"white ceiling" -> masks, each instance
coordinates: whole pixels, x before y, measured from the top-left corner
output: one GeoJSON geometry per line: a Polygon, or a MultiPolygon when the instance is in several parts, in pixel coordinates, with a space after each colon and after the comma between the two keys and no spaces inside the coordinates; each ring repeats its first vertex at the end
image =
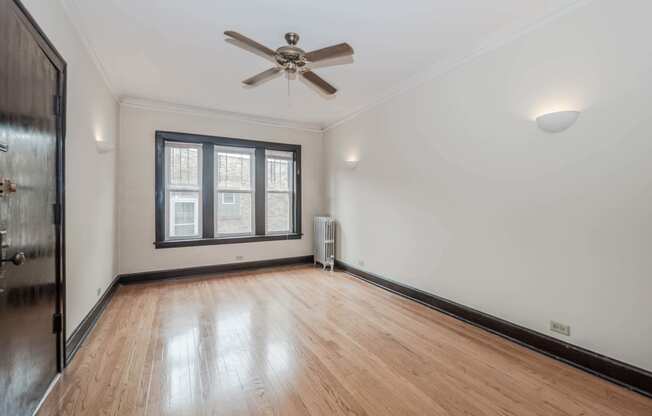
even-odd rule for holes
{"type": "Polygon", "coordinates": [[[398,1],[366,0],[236,0],[63,0],[73,20],[98,60],[115,95],[121,97],[135,97],[327,126],[350,115],[400,88],[408,80],[431,68],[460,60],[573,4],[576,0],[415,0],[398,1]],[[289,99],[287,80],[276,78],[256,88],[244,88],[240,81],[270,67],[270,62],[224,41],[224,30],[236,30],[273,49],[284,44],[284,32],[295,31],[301,35],[300,47],[307,51],[346,41],[355,49],[353,63],[321,68],[314,71],[340,89],[335,99],[324,98],[299,81],[292,81],[289,99]]]}

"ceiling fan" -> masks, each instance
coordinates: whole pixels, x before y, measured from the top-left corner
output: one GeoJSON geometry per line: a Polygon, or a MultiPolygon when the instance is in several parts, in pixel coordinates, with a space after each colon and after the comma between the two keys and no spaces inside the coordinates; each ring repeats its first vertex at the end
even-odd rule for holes
{"type": "Polygon", "coordinates": [[[342,43],[308,52],[306,52],[297,46],[300,37],[297,33],[291,32],[285,34],[285,39],[288,44],[273,50],[235,31],[225,31],[225,35],[237,41],[232,43],[245,49],[252,48],[261,53],[266,57],[275,61],[278,65],[242,81],[247,86],[256,86],[284,70],[288,75],[297,73],[327,95],[332,95],[338,92],[336,88],[313,72],[308,66],[309,64],[340,57],[351,56],[354,52],[351,46],[346,43],[342,43]]]}

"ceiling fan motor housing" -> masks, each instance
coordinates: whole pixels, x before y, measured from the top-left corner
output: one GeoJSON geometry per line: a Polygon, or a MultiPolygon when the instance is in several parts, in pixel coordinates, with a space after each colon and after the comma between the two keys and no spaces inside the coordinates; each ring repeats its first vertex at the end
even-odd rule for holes
{"type": "Polygon", "coordinates": [[[276,61],[289,72],[296,72],[297,69],[305,66],[306,62],[304,58],[305,51],[296,46],[300,38],[298,34],[293,32],[285,33],[285,38],[289,46],[281,46],[276,51],[276,61]]]}

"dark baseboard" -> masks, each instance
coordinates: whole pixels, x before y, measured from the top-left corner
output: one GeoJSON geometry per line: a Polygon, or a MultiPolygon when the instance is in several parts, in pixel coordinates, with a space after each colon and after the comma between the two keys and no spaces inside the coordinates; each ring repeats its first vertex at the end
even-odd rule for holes
{"type": "Polygon", "coordinates": [[[66,341],[65,346],[65,366],[67,366],[72,360],[74,356],[81,346],[84,341],[95,325],[110,301],[118,285],[119,276],[116,276],[111,283],[105,292],[88,314],[84,318],[66,341]]]}
{"type": "Polygon", "coordinates": [[[256,261],[194,267],[186,268],[163,270],[126,274],[120,275],[119,280],[120,284],[140,283],[159,280],[172,279],[202,275],[216,274],[228,272],[248,270],[308,263],[313,263],[313,255],[305,256],[256,261]]]}
{"type": "Polygon", "coordinates": [[[515,342],[526,347],[541,353],[646,396],[652,398],[652,373],[625,363],[562,341],[457,303],[400,283],[355,268],[337,259],[336,266],[354,276],[387,290],[407,298],[515,342]]]}

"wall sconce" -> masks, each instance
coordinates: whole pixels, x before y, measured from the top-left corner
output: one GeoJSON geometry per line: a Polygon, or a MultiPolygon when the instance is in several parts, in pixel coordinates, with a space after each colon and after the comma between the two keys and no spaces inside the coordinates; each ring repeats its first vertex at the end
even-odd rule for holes
{"type": "Polygon", "coordinates": [[[114,146],[112,143],[96,138],[95,142],[98,153],[103,154],[112,152],[114,150],[114,146]]]}
{"type": "Polygon", "coordinates": [[[351,159],[349,159],[345,161],[347,168],[351,170],[356,169],[356,168],[358,164],[359,160],[351,159]]]}
{"type": "Polygon", "coordinates": [[[536,118],[536,121],[539,128],[550,133],[557,133],[566,130],[574,124],[580,115],[580,111],[561,111],[557,112],[554,112],[542,115],[536,118]]]}

